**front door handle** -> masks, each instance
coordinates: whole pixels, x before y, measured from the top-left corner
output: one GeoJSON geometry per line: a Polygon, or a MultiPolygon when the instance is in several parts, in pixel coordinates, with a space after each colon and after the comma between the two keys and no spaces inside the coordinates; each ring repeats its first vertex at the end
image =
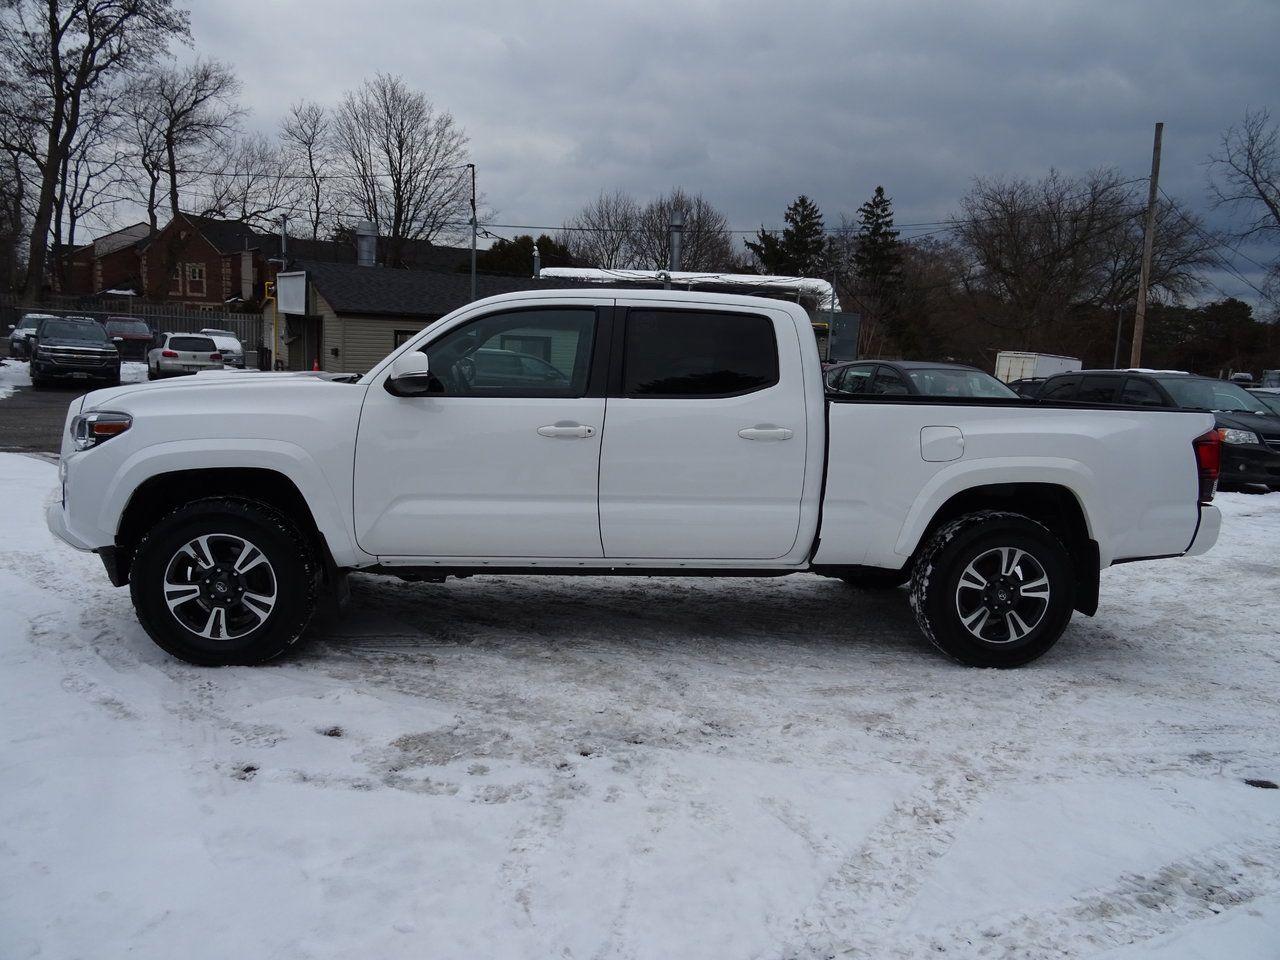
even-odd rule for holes
{"type": "Polygon", "coordinates": [[[537,428],[537,433],[541,436],[549,438],[557,438],[574,439],[589,438],[595,434],[595,428],[571,421],[559,421],[552,425],[547,425],[537,428]]]}
{"type": "Polygon", "coordinates": [[[777,441],[790,439],[794,436],[793,431],[787,428],[765,423],[738,430],[738,436],[747,440],[770,441],[777,441]]]}

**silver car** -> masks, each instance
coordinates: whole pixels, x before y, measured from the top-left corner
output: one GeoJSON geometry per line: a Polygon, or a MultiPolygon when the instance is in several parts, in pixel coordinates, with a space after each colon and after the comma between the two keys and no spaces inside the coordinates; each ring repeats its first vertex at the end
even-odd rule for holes
{"type": "Polygon", "coordinates": [[[10,325],[9,346],[9,358],[30,358],[30,345],[26,337],[35,335],[36,329],[41,321],[45,319],[58,319],[50,315],[35,313],[29,313],[23,315],[16,325],[10,325]]]}
{"type": "Polygon", "coordinates": [[[212,338],[223,356],[224,365],[243,369],[245,365],[245,357],[243,345],[237,335],[228,330],[217,328],[203,328],[198,333],[212,338]]]}
{"type": "Polygon", "coordinates": [[[150,380],[197,373],[204,370],[220,370],[224,368],[223,357],[213,340],[208,336],[178,333],[160,334],[160,342],[148,354],[148,376],[150,380]]]}

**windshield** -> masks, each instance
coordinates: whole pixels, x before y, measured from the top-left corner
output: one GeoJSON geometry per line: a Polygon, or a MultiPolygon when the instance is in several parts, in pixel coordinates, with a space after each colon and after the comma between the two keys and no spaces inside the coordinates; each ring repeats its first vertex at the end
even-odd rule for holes
{"type": "Polygon", "coordinates": [[[1235,384],[1203,378],[1160,378],[1159,382],[1169,393],[1177,406],[1190,409],[1200,409],[1218,412],[1245,412],[1265,415],[1268,411],[1258,398],[1235,384]]]}
{"type": "Polygon", "coordinates": [[[982,371],[950,368],[910,369],[904,371],[920,393],[927,396],[951,397],[1016,399],[1018,395],[1004,384],[982,371]]]}
{"type": "Polygon", "coordinates": [[[145,322],[138,320],[108,320],[105,326],[108,333],[113,334],[138,334],[150,336],[150,329],[145,322]]]}
{"type": "Polygon", "coordinates": [[[39,334],[41,339],[65,339],[106,342],[107,338],[105,332],[101,326],[95,322],[77,322],[61,320],[50,320],[43,323],[40,328],[39,334]]]}

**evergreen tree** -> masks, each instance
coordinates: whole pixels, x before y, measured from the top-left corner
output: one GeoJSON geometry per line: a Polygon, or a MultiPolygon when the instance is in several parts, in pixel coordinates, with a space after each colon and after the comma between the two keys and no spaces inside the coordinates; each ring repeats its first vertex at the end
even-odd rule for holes
{"type": "Polygon", "coordinates": [[[821,277],[825,271],[827,245],[822,214],[816,204],[804,195],[800,195],[787,209],[784,215],[786,225],[780,233],[759,229],[756,241],[747,240],[746,244],[766,274],[809,277],[821,277]]]}
{"type": "Polygon", "coordinates": [[[858,232],[853,257],[858,283],[867,295],[883,297],[899,285],[901,278],[902,254],[898,231],[894,227],[892,200],[885,195],[883,186],[876,186],[872,199],[860,206],[858,213],[858,232]]]}
{"type": "MultiPolygon", "coordinates": [[[[510,240],[502,239],[496,240],[488,250],[482,251],[477,255],[477,269],[482,272],[528,277],[532,275],[534,238],[530,235],[519,235],[510,240]]],[[[563,266],[573,266],[574,262],[566,246],[544,233],[538,237],[536,242],[542,267],[563,266]]]]}
{"type": "Polygon", "coordinates": [[[901,310],[902,265],[903,253],[893,221],[892,200],[886,196],[882,186],[877,186],[871,199],[858,208],[857,232],[853,247],[854,284],[863,318],[861,330],[866,348],[877,335],[881,326],[897,341],[899,352],[906,357],[917,353],[924,345],[920,343],[920,331],[907,323],[907,314],[901,310]]]}

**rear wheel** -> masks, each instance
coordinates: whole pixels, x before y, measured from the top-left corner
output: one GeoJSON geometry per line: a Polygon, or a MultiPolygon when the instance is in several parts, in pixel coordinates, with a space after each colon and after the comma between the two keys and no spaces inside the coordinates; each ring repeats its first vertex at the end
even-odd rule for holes
{"type": "Polygon", "coordinates": [[[310,542],[289,517],[264,503],[231,498],[209,498],[187,504],[165,517],[143,537],[136,549],[130,575],[131,594],[139,620],[153,640],[171,655],[198,665],[256,664],[269,660],[295,644],[311,620],[316,605],[320,567],[310,542]]]}
{"type": "Polygon", "coordinates": [[[933,536],[914,566],[910,598],[917,621],[926,636],[947,655],[967,665],[1006,668],[1026,664],[1047,652],[1060,637],[1071,617],[1074,604],[1075,581],[1069,554],[1061,542],[1044,526],[1019,514],[990,511],[966,515],[941,527],[933,536]]]}

